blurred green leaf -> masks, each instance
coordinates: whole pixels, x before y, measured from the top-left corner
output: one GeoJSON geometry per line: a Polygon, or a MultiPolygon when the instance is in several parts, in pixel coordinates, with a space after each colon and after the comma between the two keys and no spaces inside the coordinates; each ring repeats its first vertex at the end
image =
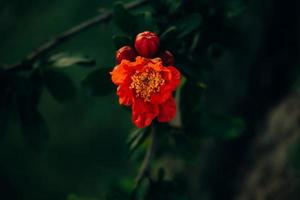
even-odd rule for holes
{"type": "Polygon", "coordinates": [[[246,6],[244,1],[235,0],[228,4],[228,8],[226,14],[225,14],[228,19],[232,18],[237,17],[241,15],[247,10],[247,6],[246,6]]]}
{"type": "Polygon", "coordinates": [[[154,20],[151,12],[147,11],[140,13],[135,15],[136,20],[137,22],[136,26],[138,27],[137,32],[150,31],[157,33],[158,31],[158,27],[154,20]]]}
{"type": "Polygon", "coordinates": [[[201,26],[203,22],[202,21],[202,16],[198,13],[194,13],[185,17],[178,21],[176,27],[178,27],[179,31],[178,39],[182,39],[197,29],[201,26]]]}
{"type": "Polygon", "coordinates": [[[168,8],[169,6],[169,11],[170,13],[174,13],[177,12],[180,8],[182,4],[183,0],[165,0],[167,4],[168,8]]]}
{"type": "Polygon", "coordinates": [[[122,47],[127,45],[132,46],[132,42],[133,43],[131,38],[129,36],[123,35],[114,35],[112,39],[113,39],[114,44],[117,50],[118,49],[122,47]]]}
{"type": "Polygon", "coordinates": [[[231,117],[230,116],[213,114],[204,113],[202,120],[200,123],[200,127],[202,131],[203,135],[211,137],[216,137],[231,140],[229,139],[234,139],[240,136],[245,129],[245,124],[243,120],[239,118],[231,117]]]}
{"type": "Polygon", "coordinates": [[[165,30],[159,37],[162,42],[166,42],[165,41],[174,39],[176,35],[178,32],[178,30],[176,26],[171,26],[165,30]]]}
{"type": "Polygon", "coordinates": [[[244,121],[240,118],[233,118],[229,119],[229,122],[228,122],[230,126],[227,130],[225,135],[224,135],[226,139],[234,139],[240,136],[245,129],[246,129],[246,125],[244,121]]]}
{"type": "Polygon", "coordinates": [[[112,93],[114,90],[114,86],[111,80],[111,78],[109,72],[113,69],[109,68],[103,68],[96,70],[87,75],[82,82],[82,86],[85,91],[86,91],[88,95],[95,96],[103,96],[112,93]]]}
{"type": "Polygon", "coordinates": [[[108,192],[107,192],[105,196],[105,200],[132,200],[130,193],[132,191],[127,191],[123,188],[121,186],[117,185],[115,186],[114,184],[114,186],[110,188],[108,192]]]}
{"type": "Polygon", "coordinates": [[[72,99],[76,96],[76,90],[75,86],[70,78],[61,71],[54,69],[47,68],[42,71],[45,85],[47,89],[50,93],[56,100],[60,102],[64,102],[68,101],[72,99]]]}
{"type": "Polygon", "coordinates": [[[130,146],[136,139],[138,137],[144,132],[144,129],[140,129],[138,128],[136,129],[130,133],[130,134],[127,140],[127,144],[130,146]]]}
{"type": "Polygon", "coordinates": [[[59,67],[63,68],[64,67],[68,67],[76,65],[83,66],[89,66],[87,67],[93,66],[96,64],[95,60],[92,59],[86,56],[78,54],[70,54],[64,53],[60,53],[54,55],[49,58],[49,64],[54,67],[59,67]]]}
{"type": "Polygon", "coordinates": [[[138,28],[138,23],[136,22],[136,18],[130,12],[125,9],[123,4],[120,2],[118,2],[114,4],[113,16],[115,24],[117,25],[117,27],[125,33],[131,35],[135,35],[137,31],[136,30],[137,26],[138,28]]]}
{"type": "Polygon", "coordinates": [[[128,140],[129,150],[130,148],[130,153],[133,153],[146,139],[150,134],[151,130],[151,126],[149,126],[143,129],[138,129],[134,131],[131,135],[130,139],[128,140]]]}
{"type": "Polygon", "coordinates": [[[189,49],[190,52],[194,51],[197,47],[200,39],[200,33],[199,32],[197,33],[193,36],[193,39],[189,49]]]}
{"type": "Polygon", "coordinates": [[[151,0],[152,6],[155,8],[158,13],[173,14],[179,10],[181,6],[183,1],[181,0],[151,0]]]}

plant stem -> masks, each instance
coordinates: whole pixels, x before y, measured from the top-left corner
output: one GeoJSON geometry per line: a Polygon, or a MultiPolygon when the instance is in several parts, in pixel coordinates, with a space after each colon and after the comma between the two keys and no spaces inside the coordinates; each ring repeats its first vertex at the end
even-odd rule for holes
{"type": "MultiPolygon", "coordinates": [[[[9,70],[16,69],[31,68],[33,62],[54,48],[62,44],[71,38],[79,33],[89,29],[90,28],[100,23],[107,21],[111,19],[113,15],[113,11],[106,11],[106,12],[99,15],[93,18],[87,20],[67,30],[56,37],[50,40],[39,47],[28,55],[27,55],[23,61],[5,67],[5,69],[9,70]]],[[[125,4],[125,8],[128,9],[133,9],[140,6],[144,5],[148,0],[136,0],[125,4]]]]}
{"type": "Polygon", "coordinates": [[[143,162],[141,166],[140,170],[137,177],[136,178],[136,187],[138,187],[144,178],[150,175],[151,167],[151,163],[153,160],[155,154],[157,142],[157,138],[156,131],[154,125],[152,125],[151,139],[151,143],[148,148],[143,162]]]}

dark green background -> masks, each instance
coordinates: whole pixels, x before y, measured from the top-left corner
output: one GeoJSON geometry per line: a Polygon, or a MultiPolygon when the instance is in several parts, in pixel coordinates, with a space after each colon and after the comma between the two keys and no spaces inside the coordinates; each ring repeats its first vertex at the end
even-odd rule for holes
{"type": "MultiPolygon", "coordinates": [[[[45,89],[39,107],[47,123],[50,133],[50,140],[46,147],[40,152],[33,152],[23,139],[18,121],[18,116],[16,112],[10,115],[15,119],[10,121],[9,131],[0,142],[0,177],[1,181],[0,198],[3,193],[9,196],[18,196],[22,199],[65,199],[68,193],[78,193],[84,196],[102,197],[109,185],[115,178],[119,178],[131,171],[132,167],[124,157],[126,135],[133,126],[130,121],[130,113],[119,107],[116,95],[109,95],[104,97],[94,98],[88,97],[80,92],[79,83],[90,70],[78,67],[65,69],[66,74],[75,82],[79,91],[77,97],[70,102],[62,104],[55,101],[45,89]]],[[[104,7],[108,9],[112,8],[112,1],[94,0],[64,0],[43,1],[35,0],[24,0],[8,1],[0,0],[0,63],[11,64],[21,59],[35,48],[49,39],[84,20],[99,14],[98,10],[104,7]]],[[[97,67],[112,67],[114,63],[114,49],[112,41],[113,29],[111,22],[105,24],[101,24],[75,37],[58,48],[54,52],[65,52],[86,54],[96,59],[97,67]]]]}
{"type": "MultiPolygon", "coordinates": [[[[299,2],[291,0],[256,0],[252,1],[232,0],[228,1],[216,0],[213,12],[226,8],[235,11],[231,13],[234,17],[217,16],[209,22],[204,22],[203,29],[199,30],[201,40],[193,55],[178,55],[175,63],[185,70],[195,70],[195,76],[206,67],[202,53],[208,49],[208,56],[217,52],[210,52],[213,42],[221,43],[221,54],[212,58],[211,68],[201,74],[209,89],[205,91],[205,104],[201,102],[202,89],[188,82],[183,90],[182,102],[182,112],[187,136],[192,138],[199,133],[201,141],[194,146],[198,154],[191,156],[187,147],[183,145],[181,149],[176,146],[174,152],[166,147],[161,147],[159,154],[166,152],[176,161],[177,157],[180,163],[186,162],[183,168],[191,166],[193,161],[206,164],[203,168],[205,176],[199,178],[196,187],[200,199],[232,199],[230,195],[234,194],[234,182],[248,146],[257,133],[257,129],[270,109],[292,91],[299,90],[299,66],[300,27],[299,2]],[[238,131],[232,125],[240,126],[243,121],[246,128],[242,136],[234,134],[238,131]],[[216,119],[201,111],[205,105],[205,111],[224,114],[216,119]],[[241,2],[246,2],[245,13],[240,15],[239,8],[241,2]],[[193,65],[181,59],[190,56],[195,60],[193,65]],[[224,122],[225,114],[239,118],[224,122]],[[209,148],[205,150],[205,144],[209,144],[209,148]],[[233,33],[228,35],[222,33],[233,33]]],[[[90,97],[82,91],[80,84],[84,77],[95,68],[110,67],[115,65],[114,58],[115,48],[111,37],[120,30],[111,21],[96,26],[74,37],[48,54],[50,55],[61,52],[78,53],[90,56],[96,60],[96,67],[92,68],[76,66],[63,69],[64,73],[72,79],[78,89],[76,98],[66,103],[58,103],[44,88],[39,108],[44,117],[50,133],[49,141],[38,151],[33,150],[26,142],[21,130],[18,109],[12,106],[7,117],[8,128],[0,140],[0,199],[42,200],[65,199],[71,194],[91,198],[103,199],[112,186],[117,183],[124,189],[130,190],[141,159],[128,159],[126,141],[129,131],[134,128],[128,110],[119,106],[117,96],[113,94],[102,97],[90,97]]],[[[114,1],[94,0],[0,0],[0,65],[11,64],[21,60],[42,43],[71,27],[100,13],[102,8],[111,9],[114,1]]],[[[208,0],[195,1],[182,12],[187,16],[192,12],[199,12],[204,15],[208,14],[197,9],[208,0]]],[[[162,19],[182,27],[194,26],[183,20],[171,18],[162,12],[162,19]]],[[[174,41],[175,44],[189,44],[193,32],[181,41],[174,41]]],[[[165,0],[173,3],[174,8],[179,0],[165,0]]],[[[174,46],[171,52],[178,50],[174,46]]]]}

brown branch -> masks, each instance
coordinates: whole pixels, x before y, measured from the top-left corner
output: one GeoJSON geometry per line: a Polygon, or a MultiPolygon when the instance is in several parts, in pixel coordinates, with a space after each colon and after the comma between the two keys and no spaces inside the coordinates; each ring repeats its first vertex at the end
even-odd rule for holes
{"type": "MultiPolygon", "coordinates": [[[[106,11],[106,12],[102,14],[88,20],[84,21],[81,23],[67,30],[61,34],[45,43],[32,52],[27,56],[26,56],[24,60],[15,64],[8,66],[5,68],[9,70],[14,69],[25,68],[29,67],[29,69],[35,60],[36,60],[54,48],[62,44],[71,38],[79,33],[89,29],[90,28],[100,23],[107,21],[111,19],[113,15],[113,11],[106,11]]],[[[133,9],[140,6],[144,5],[148,0],[136,0],[129,3],[125,4],[125,9],[133,9]]]]}

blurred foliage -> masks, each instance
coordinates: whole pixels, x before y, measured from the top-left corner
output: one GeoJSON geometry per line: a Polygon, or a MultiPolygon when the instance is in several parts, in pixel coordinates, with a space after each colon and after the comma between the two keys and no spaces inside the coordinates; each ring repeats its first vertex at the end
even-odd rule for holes
{"type": "MultiPolygon", "coordinates": [[[[0,93],[0,199],[19,199],[116,200],[132,199],[132,193],[135,188],[134,179],[147,148],[150,129],[133,129],[130,119],[130,113],[120,107],[114,92],[116,88],[111,84],[109,72],[114,66],[114,51],[124,45],[133,46],[134,36],[141,31],[148,30],[157,33],[161,39],[161,49],[169,49],[175,55],[175,64],[186,80],[182,81],[179,98],[182,126],[178,127],[165,124],[157,126],[159,141],[154,169],[160,168],[152,180],[145,180],[137,192],[138,199],[173,200],[200,199],[208,200],[219,199],[233,199],[238,184],[234,182],[237,177],[237,170],[251,140],[255,135],[256,123],[260,122],[268,110],[290,91],[299,89],[299,19],[298,13],[299,4],[289,0],[281,4],[279,0],[256,0],[251,2],[243,0],[214,1],[204,0],[153,0],[135,10],[125,10],[124,2],[71,0],[44,2],[46,1],[2,0],[0,11],[0,93]],[[28,67],[21,69],[6,70],[6,66],[20,60],[43,42],[70,27],[98,14],[101,9],[110,9],[114,12],[112,21],[100,24],[57,47],[28,67]]],[[[300,156],[296,146],[292,157],[295,161],[300,156]]]]}

